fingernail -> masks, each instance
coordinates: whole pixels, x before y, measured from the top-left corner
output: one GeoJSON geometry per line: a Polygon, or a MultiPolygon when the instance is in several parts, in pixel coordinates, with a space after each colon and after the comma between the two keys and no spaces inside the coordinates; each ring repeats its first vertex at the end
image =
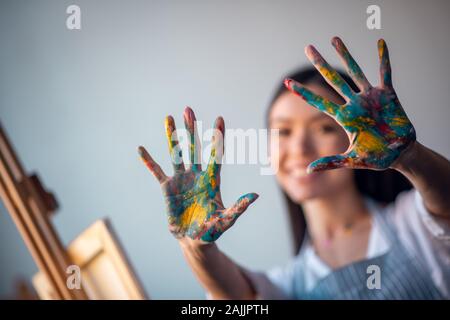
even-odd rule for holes
{"type": "Polygon", "coordinates": [[[310,45],[307,45],[305,49],[305,53],[310,61],[314,63],[317,63],[320,58],[320,54],[319,53],[314,46],[310,45]]]}
{"type": "Polygon", "coordinates": [[[292,86],[293,82],[293,80],[288,78],[287,77],[284,81],[284,85],[290,90],[293,90],[292,86]]]}
{"type": "Polygon", "coordinates": [[[184,111],[184,115],[186,120],[191,123],[195,121],[196,119],[195,120],[195,115],[192,109],[188,106],[186,106],[184,111]]]}
{"type": "Polygon", "coordinates": [[[339,45],[343,42],[342,41],[339,37],[335,36],[334,36],[331,41],[332,45],[336,48],[341,46],[339,45]]]}
{"type": "Polygon", "coordinates": [[[172,116],[171,115],[167,115],[165,119],[165,123],[166,129],[172,129],[173,131],[174,127],[174,120],[172,116]]]}
{"type": "Polygon", "coordinates": [[[305,47],[305,51],[306,55],[311,56],[313,56],[316,50],[315,49],[312,45],[308,45],[305,47]]]}
{"type": "Polygon", "coordinates": [[[224,120],[222,116],[219,116],[216,120],[214,125],[218,130],[223,131],[224,129],[224,120]]]}

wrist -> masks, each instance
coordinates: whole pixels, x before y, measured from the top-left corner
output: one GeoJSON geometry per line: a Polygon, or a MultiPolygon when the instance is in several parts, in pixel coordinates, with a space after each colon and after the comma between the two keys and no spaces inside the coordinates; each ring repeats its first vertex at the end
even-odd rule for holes
{"type": "Polygon", "coordinates": [[[214,242],[206,242],[199,240],[195,240],[188,237],[183,237],[179,239],[178,240],[179,244],[182,249],[184,250],[195,251],[199,251],[208,250],[216,246],[214,242]]]}
{"type": "Polygon", "coordinates": [[[218,248],[214,242],[210,243],[206,243],[186,237],[182,237],[184,238],[179,239],[179,243],[184,256],[191,265],[196,265],[199,263],[202,265],[207,264],[211,261],[217,259],[219,251],[218,248]]]}
{"type": "Polygon", "coordinates": [[[404,150],[403,150],[399,157],[395,160],[391,167],[392,168],[396,170],[405,173],[403,172],[408,172],[413,167],[414,163],[418,158],[418,155],[422,146],[418,141],[414,141],[404,150]]]}

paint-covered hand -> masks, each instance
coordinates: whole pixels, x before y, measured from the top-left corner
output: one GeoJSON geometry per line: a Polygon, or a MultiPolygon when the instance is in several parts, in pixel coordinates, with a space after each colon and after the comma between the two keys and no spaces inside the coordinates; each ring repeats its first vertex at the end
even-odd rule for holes
{"type": "Polygon", "coordinates": [[[138,149],[142,160],[160,183],[166,201],[169,225],[169,229],[175,237],[180,238],[186,237],[203,242],[212,242],[216,240],[228,229],[233,225],[236,220],[259,195],[253,193],[247,194],[239,198],[233,206],[225,208],[221,199],[220,186],[220,170],[223,153],[224,129],[224,121],[222,117],[216,119],[214,131],[210,159],[206,170],[202,171],[201,165],[200,146],[196,125],[195,115],[188,106],[184,113],[185,125],[188,133],[190,164],[185,168],[182,158],[181,151],[176,133],[175,123],[172,117],[168,116],[165,121],[166,133],[175,174],[171,177],[166,176],[160,167],[141,145],[138,149]]]}
{"type": "Polygon", "coordinates": [[[406,148],[416,139],[415,130],[405,113],[392,86],[389,56],[385,41],[381,38],[378,42],[378,49],[380,61],[380,84],[373,88],[358,65],[348,51],[341,39],[334,37],[332,43],[344,64],[348,73],[359,88],[359,92],[355,92],[343,78],[330,66],[313,46],[307,46],[305,50],[308,58],[325,79],[347,102],[343,105],[338,105],[310,91],[301,84],[290,79],[285,79],[285,85],[311,105],[333,117],[346,131],[350,140],[350,146],[345,153],[321,158],[311,163],[308,168],[308,172],[313,172],[344,167],[351,168],[382,170],[389,168],[406,148]]]}

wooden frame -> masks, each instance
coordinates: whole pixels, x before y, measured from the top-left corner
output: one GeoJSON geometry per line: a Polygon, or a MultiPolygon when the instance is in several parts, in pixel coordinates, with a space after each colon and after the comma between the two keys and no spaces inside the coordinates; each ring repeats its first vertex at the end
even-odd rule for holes
{"type": "MultiPolygon", "coordinates": [[[[69,256],[73,263],[79,267],[81,271],[81,284],[89,299],[96,300],[130,300],[136,300],[147,299],[146,295],[135,275],[125,255],[108,219],[105,219],[97,221],[86,230],[71,243],[67,250],[69,256]]],[[[53,293],[47,282],[42,274],[38,273],[33,279],[33,283],[39,295],[43,299],[53,299],[53,293]]]]}
{"type": "Polygon", "coordinates": [[[41,299],[62,299],[73,300],[96,299],[145,299],[146,295],[140,285],[107,219],[97,221],[70,244],[67,250],[61,241],[51,221],[51,216],[57,208],[57,202],[54,196],[45,190],[36,175],[27,176],[5,133],[0,124],[0,196],[12,218],[34,260],[39,270],[38,274],[33,278],[33,283],[41,299]],[[81,273],[81,289],[69,289],[67,282],[67,269],[73,265],[79,266],[81,273]]]}
{"type": "Polygon", "coordinates": [[[40,271],[44,274],[53,290],[56,299],[87,299],[83,290],[74,291],[67,289],[65,269],[72,264],[50,220],[51,215],[57,207],[56,201],[52,194],[45,192],[36,175],[28,176],[19,161],[5,133],[0,124],[0,196],[18,229],[25,243],[40,271]]]}

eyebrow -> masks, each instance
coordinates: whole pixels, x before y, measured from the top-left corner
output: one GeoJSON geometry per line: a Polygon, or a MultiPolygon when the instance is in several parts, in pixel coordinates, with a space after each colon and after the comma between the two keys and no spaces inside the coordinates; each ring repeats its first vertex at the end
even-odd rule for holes
{"type": "MultiPolygon", "coordinates": [[[[274,122],[283,122],[288,123],[292,122],[291,118],[289,117],[278,117],[270,119],[269,120],[269,124],[270,124],[274,122]]],[[[328,117],[332,119],[331,117],[321,112],[321,113],[315,115],[310,118],[309,121],[315,121],[319,119],[328,118],[328,117]]]]}

